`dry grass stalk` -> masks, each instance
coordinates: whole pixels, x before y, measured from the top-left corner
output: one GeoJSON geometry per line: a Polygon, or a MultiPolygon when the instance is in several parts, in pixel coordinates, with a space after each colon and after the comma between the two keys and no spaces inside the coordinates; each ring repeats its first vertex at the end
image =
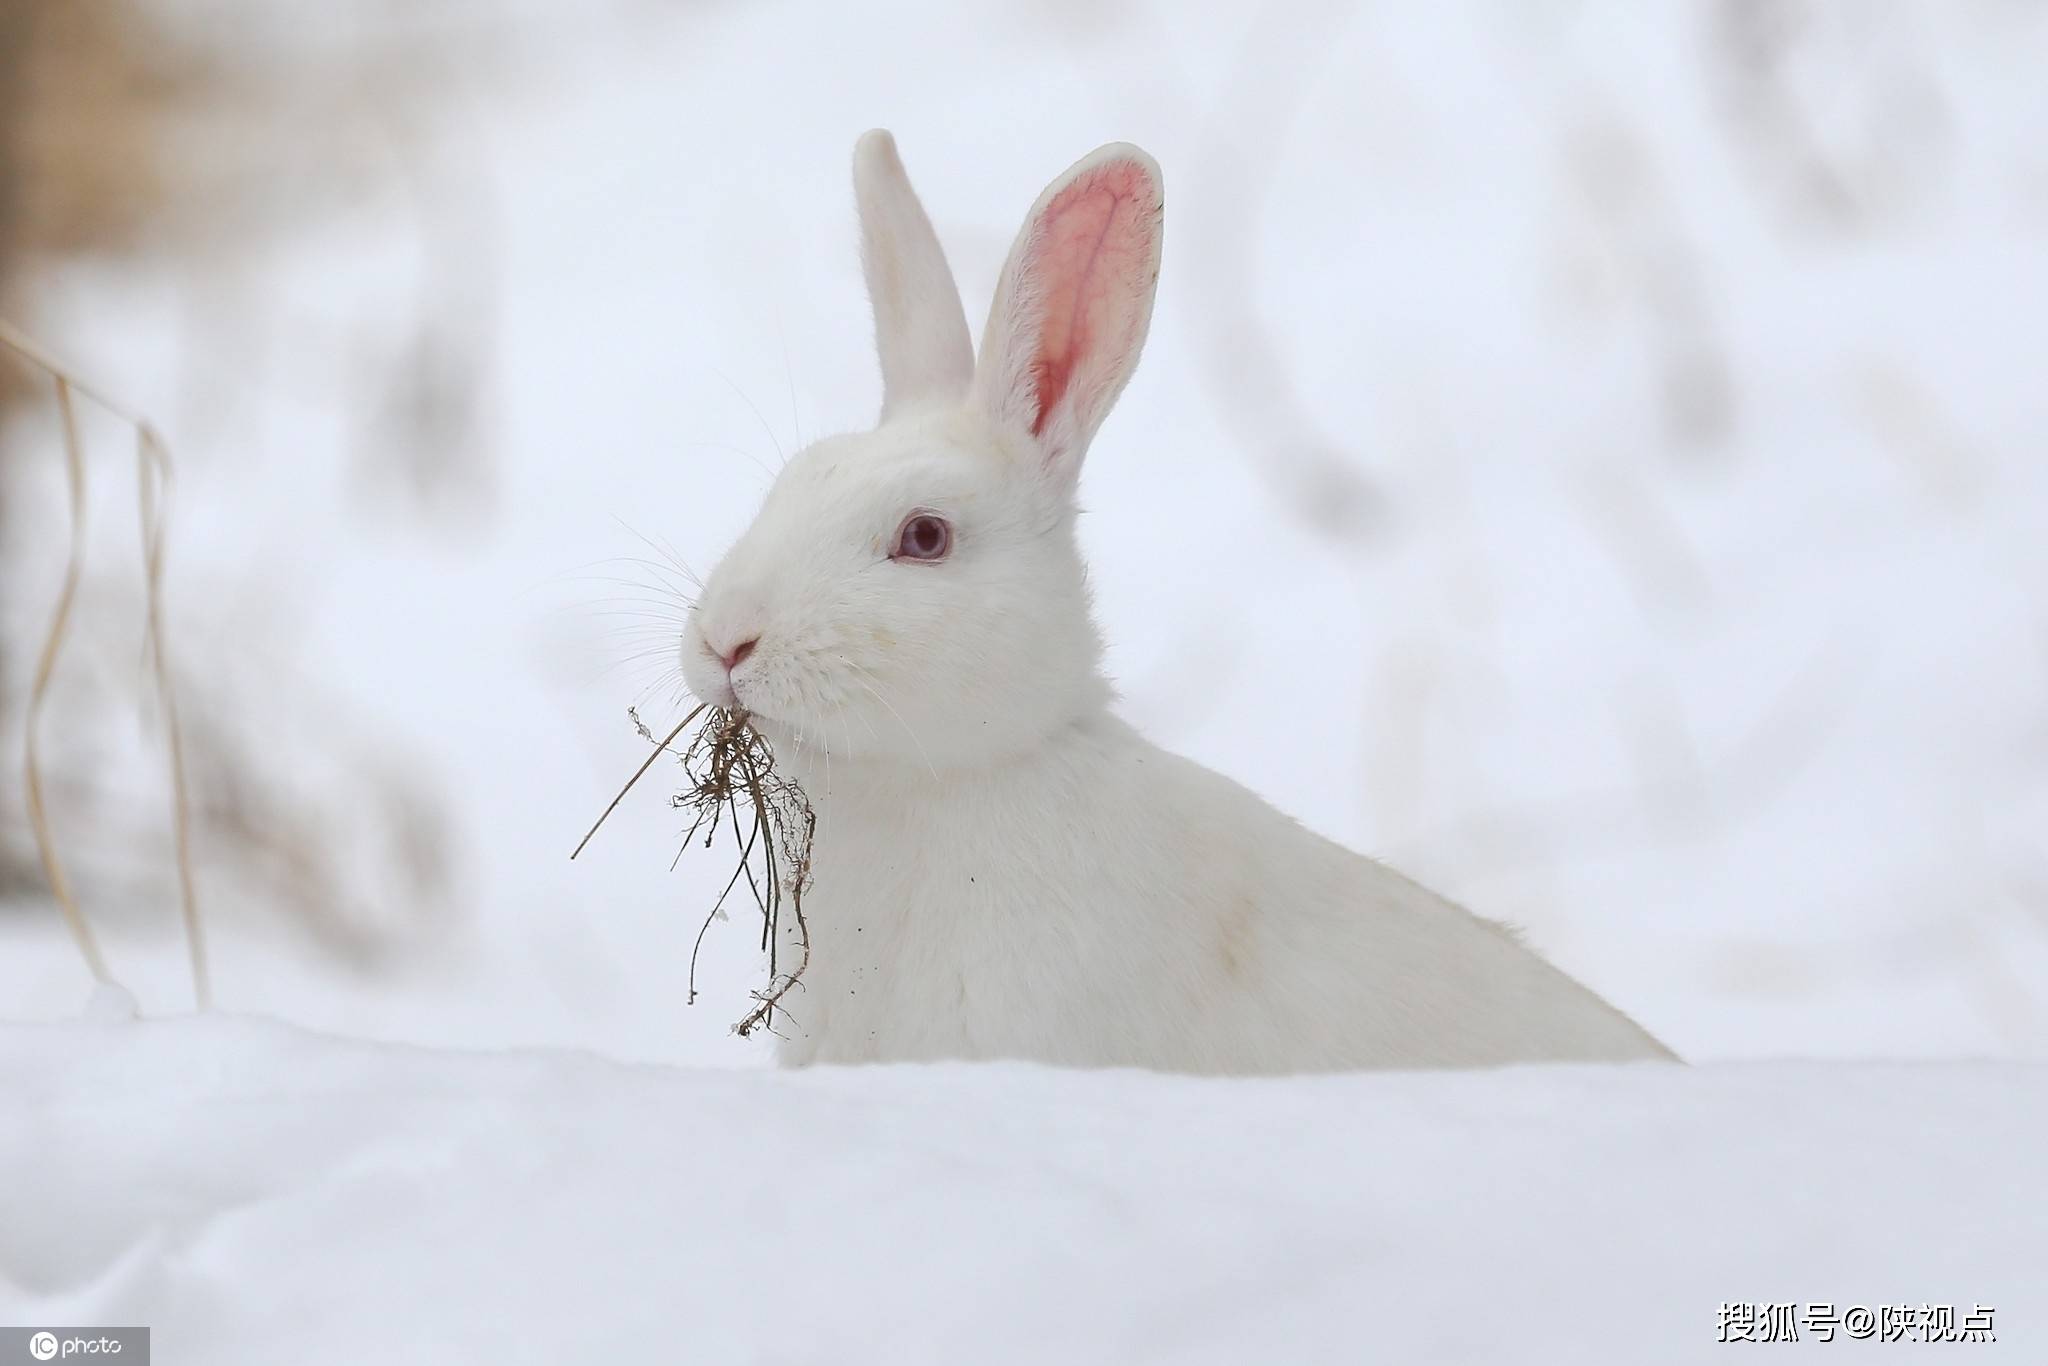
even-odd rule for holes
{"type": "Polygon", "coordinates": [[[744,879],[763,922],[761,947],[769,956],[769,983],[754,994],[755,1005],[733,1028],[743,1038],[764,1027],[773,1032],[774,1014],[808,967],[811,945],[801,900],[808,885],[816,814],[798,784],[776,771],[771,747],[743,711],[699,705],[659,741],[629,708],[636,730],[655,747],[572,853],[573,859],[659,755],[673,753],[685,769],[689,785],[671,798],[671,805],[694,815],[676,859],[702,832],[704,848],[711,848],[723,823],[731,830],[737,859],[735,870],[699,928],[690,959],[687,1002],[694,1005],[696,964],[705,933],[714,920],[725,919],[724,902],[744,879]],[[796,925],[798,961],[785,970],[779,945],[785,904],[796,925]],[[676,737],[701,716],[704,721],[680,753],[672,747],[676,737]],[[756,874],[756,850],[760,852],[760,872],[756,874]]]}
{"type": "Polygon", "coordinates": [[[110,970],[72,889],[55,847],[44,797],[39,747],[40,715],[68,627],[71,612],[83,571],[85,507],[83,465],[71,388],[61,373],[54,380],[63,425],[72,531],[71,550],[60,592],[32,679],[25,720],[24,767],[25,798],[31,825],[48,885],[93,976],[103,984],[112,983],[110,970]]]}
{"type": "Polygon", "coordinates": [[[136,430],[143,558],[147,587],[146,644],[168,735],[172,780],[174,842],[183,917],[196,998],[202,1009],[211,1003],[210,981],[191,864],[189,802],[182,744],[163,639],[161,594],[164,530],[162,490],[170,476],[169,451],[151,424],[81,381],[24,334],[0,320],[0,344],[52,379],[62,424],[73,535],[66,574],[33,677],[25,719],[24,786],[32,830],[48,883],[86,963],[98,982],[112,984],[112,975],[66,874],[51,831],[44,797],[38,737],[40,714],[66,635],[85,560],[85,460],[73,396],[82,394],[136,430]]]}
{"type": "Polygon", "coordinates": [[[168,450],[152,425],[137,424],[137,473],[146,587],[146,648],[163,713],[171,769],[174,854],[180,889],[180,903],[196,1000],[201,1009],[211,1006],[210,975],[192,868],[190,841],[190,804],[182,735],[177,713],[176,700],[164,646],[162,602],[162,566],[165,541],[164,491],[172,472],[168,450]]]}

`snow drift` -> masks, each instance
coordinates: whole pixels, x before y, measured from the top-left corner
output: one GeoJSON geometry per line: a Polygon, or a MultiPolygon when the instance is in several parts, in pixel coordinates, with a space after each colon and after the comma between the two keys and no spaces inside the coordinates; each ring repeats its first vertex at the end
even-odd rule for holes
{"type": "MultiPolygon", "coordinates": [[[[781,1072],[629,1066],[578,1053],[456,1053],[343,1041],[252,1018],[216,1017],[0,1028],[0,1323],[150,1324],[160,1363],[661,1362],[1726,1361],[1745,1349],[1716,1342],[1723,1302],[1945,1303],[1994,1306],[2002,1352],[2041,1343],[2048,1291],[2042,1139],[2048,1135],[2048,1067],[2005,1063],[1570,1067],[1233,1081],[988,1064],[781,1072]]],[[[1831,1354],[1921,1350],[1836,1339],[1831,1354]]]]}

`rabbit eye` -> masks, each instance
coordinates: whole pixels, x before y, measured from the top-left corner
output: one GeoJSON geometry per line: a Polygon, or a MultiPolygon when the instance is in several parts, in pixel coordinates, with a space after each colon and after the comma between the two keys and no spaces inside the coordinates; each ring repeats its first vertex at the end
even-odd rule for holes
{"type": "Polygon", "coordinates": [[[891,559],[921,562],[936,562],[944,559],[951,550],[952,530],[947,521],[932,512],[913,513],[905,520],[898,532],[891,554],[891,559]]]}

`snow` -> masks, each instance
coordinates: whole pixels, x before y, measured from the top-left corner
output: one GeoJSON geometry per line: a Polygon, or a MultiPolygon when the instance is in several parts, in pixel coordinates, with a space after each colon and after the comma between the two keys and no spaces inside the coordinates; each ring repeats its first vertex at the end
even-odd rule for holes
{"type": "Polygon", "coordinates": [[[2048,1264],[2038,1193],[2048,1118],[2048,1068],[2021,1063],[1640,1065],[1221,1081],[998,1064],[774,1072],[626,1064],[576,1052],[457,1053],[329,1038],[262,1019],[208,1018],[0,1029],[0,1069],[10,1089],[0,1142],[0,1322],[150,1323],[159,1361],[208,1363],[680,1361],[893,1363],[1371,1361],[1722,1362],[1744,1349],[1715,1341],[1722,1302],[1991,1305],[2005,1352],[2044,1341],[2048,1264]]]}

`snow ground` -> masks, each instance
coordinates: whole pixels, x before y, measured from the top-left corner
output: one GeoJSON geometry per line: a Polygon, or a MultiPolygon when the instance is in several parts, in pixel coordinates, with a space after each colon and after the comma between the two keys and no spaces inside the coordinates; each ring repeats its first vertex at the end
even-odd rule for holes
{"type": "MultiPolygon", "coordinates": [[[[1722,1302],[1991,1305],[1999,1343],[1942,1347],[1962,1360],[2039,1360],[2048,1343],[2048,1228],[2038,1199],[2048,1068],[2029,1064],[1728,1063],[1702,1067],[1564,1067],[1222,1082],[999,1065],[779,1072],[624,1064],[571,1052],[462,1054],[340,1040],[257,1019],[220,1018],[5,1027],[0,1070],[10,1081],[0,1167],[0,1322],[149,1323],[160,1363],[719,1362],[1371,1362],[1720,1363],[1779,1348],[1716,1342],[1722,1302]]],[[[1918,1359],[1928,1345],[1807,1341],[1791,1356],[1918,1359]]]]}

